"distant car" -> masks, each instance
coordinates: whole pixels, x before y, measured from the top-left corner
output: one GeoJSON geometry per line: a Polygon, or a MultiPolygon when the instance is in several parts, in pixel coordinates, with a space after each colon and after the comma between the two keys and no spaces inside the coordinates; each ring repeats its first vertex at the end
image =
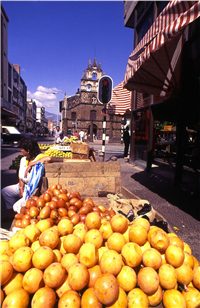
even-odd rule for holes
{"type": "Polygon", "coordinates": [[[31,133],[21,133],[18,129],[13,126],[2,126],[2,134],[3,144],[9,144],[13,147],[17,147],[16,148],[20,146],[20,140],[25,137],[31,137],[35,136],[31,133]]]}

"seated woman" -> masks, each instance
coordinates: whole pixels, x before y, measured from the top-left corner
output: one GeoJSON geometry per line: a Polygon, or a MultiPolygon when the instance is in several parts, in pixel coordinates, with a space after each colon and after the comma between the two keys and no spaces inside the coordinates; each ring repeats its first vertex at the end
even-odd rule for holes
{"type": "Polygon", "coordinates": [[[57,139],[56,143],[60,145],[63,145],[64,141],[68,138],[66,137],[65,137],[63,132],[62,131],[57,139]]]}
{"type": "Polygon", "coordinates": [[[21,151],[23,156],[20,161],[19,174],[19,183],[12,185],[6,187],[2,189],[1,193],[6,205],[6,209],[9,210],[13,209],[16,212],[20,212],[21,207],[25,206],[26,200],[30,197],[30,193],[36,188],[35,186],[39,183],[44,171],[43,163],[51,162],[52,158],[41,153],[37,140],[33,137],[29,137],[21,139],[21,151]],[[43,169],[39,168],[43,166],[43,169]],[[36,167],[39,169],[34,169],[36,167]]]}

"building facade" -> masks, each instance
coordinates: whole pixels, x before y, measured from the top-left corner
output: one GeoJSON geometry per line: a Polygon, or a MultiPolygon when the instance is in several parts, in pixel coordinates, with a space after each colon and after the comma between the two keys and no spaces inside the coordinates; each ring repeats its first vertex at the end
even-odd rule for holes
{"type": "MultiPolygon", "coordinates": [[[[73,133],[78,132],[82,129],[87,133],[89,141],[93,141],[94,138],[102,139],[103,129],[103,104],[99,102],[97,98],[98,88],[98,82],[101,77],[106,74],[102,70],[100,60],[98,66],[95,57],[92,65],[90,59],[87,69],[84,70],[83,75],[81,79],[81,90],[78,90],[74,96],[69,97],[65,100],[62,101],[62,127],[65,134],[66,135],[72,131],[73,133]]],[[[106,115],[107,121],[106,134],[109,138],[109,142],[121,142],[121,122],[122,116],[110,113],[106,115]]]]}
{"type": "Polygon", "coordinates": [[[27,133],[32,132],[30,133],[36,134],[37,127],[36,124],[36,104],[33,100],[28,98],[27,101],[27,105],[26,122],[26,131],[27,133]]]}
{"type": "MultiPolygon", "coordinates": [[[[9,20],[3,7],[1,3],[1,125],[16,126],[20,132],[30,132],[36,133],[37,128],[36,123],[36,104],[34,101],[27,99],[27,88],[26,84],[21,75],[20,66],[15,64],[10,63],[8,59],[8,45],[7,38],[8,24],[9,20]]],[[[41,130],[46,132],[48,126],[46,118],[42,122],[41,130]]]]}
{"type": "Polygon", "coordinates": [[[45,108],[43,107],[36,107],[36,119],[37,131],[37,135],[41,136],[46,135],[49,133],[48,128],[48,121],[45,117],[45,108]]]}
{"type": "Polygon", "coordinates": [[[185,148],[185,133],[188,128],[199,130],[200,118],[199,114],[200,100],[199,94],[200,58],[200,17],[199,1],[190,2],[178,1],[124,1],[124,26],[134,30],[134,47],[133,51],[129,57],[124,82],[125,87],[133,93],[132,97],[131,128],[132,133],[130,163],[137,159],[143,159],[147,161],[147,170],[149,170],[152,163],[157,135],[155,129],[156,123],[161,121],[173,123],[176,127],[176,156],[175,161],[176,165],[175,176],[175,181],[179,183],[182,179],[185,148]]]}
{"type": "MultiPolygon", "coordinates": [[[[8,71],[11,72],[11,70],[8,70],[8,49],[7,36],[7,32],[8,24],[9,20],[4,9],[2,5],[1,6],[1,124],[4,125],[12,125],[16,123],[16,119],[18,119],[18,117],[14,109],[10,93],[8,90],[8,71]]],[[[11,83],[10,86],[11,88],[11,83]]]]}
{"type": "Polygon", "coordinates": [[[18,127],[21,132],[26,132],[26,119],[27,101],[26,103],[27,95],[27,88],[25,83],[20,74],[20,65],[11,64],[8,59],[7,32],[8,24],[9,20],[3,7],[1,3],[1,117],[2,125],[13,125],[18,127]]]}

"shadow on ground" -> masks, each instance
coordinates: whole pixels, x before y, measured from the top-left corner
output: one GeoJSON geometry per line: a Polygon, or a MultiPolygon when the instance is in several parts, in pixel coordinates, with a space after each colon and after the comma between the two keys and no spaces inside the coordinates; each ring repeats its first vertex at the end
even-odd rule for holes
{"type": "Polygon", "coordinates": [[[171,204],[177,207],[192,216],[196,219],[200,221],[200,213],[199,204],[200,198],[198,180],[196,183],[197,186],[194,185],[193,189],[186,190],[182,186],[178,187],[174,186],[174,182],[171,180],[163,177],[152,172],[148,173],[144,170],[144,171],[139,172],[132,175],[131,178],[138,182],[147,188],[154,193],[157,194],[171,204]]]}

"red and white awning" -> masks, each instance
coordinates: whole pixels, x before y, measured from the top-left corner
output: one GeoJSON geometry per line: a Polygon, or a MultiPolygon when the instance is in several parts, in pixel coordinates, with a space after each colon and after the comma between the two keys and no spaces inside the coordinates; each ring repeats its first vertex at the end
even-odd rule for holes
{"type": "Polygon", "coordinates": [[[113,89],[112,94],[112,98],[109,104],[108,105],[108,113],[111,114],[118,114],[123,115],[127,110],[131,110],[131,102],[132,92],[123,87],[123,81],[120,83],[113,89]]]}
{"type": "Polygon", "coordinates": [[[147,92],[151,94],[158,94],[161,96],[165,96],[167,92],[173,89],[180,89],[180,77],[181,57],[180,57],[183,46],[183,35],[185,27],[195,20],[200,16],[200,1],[171,1],[160,14],[146,34],[133,51],[129,57],[124,80],[124,87],[131,91],[136,90],[139,92],[147,92]]]}

